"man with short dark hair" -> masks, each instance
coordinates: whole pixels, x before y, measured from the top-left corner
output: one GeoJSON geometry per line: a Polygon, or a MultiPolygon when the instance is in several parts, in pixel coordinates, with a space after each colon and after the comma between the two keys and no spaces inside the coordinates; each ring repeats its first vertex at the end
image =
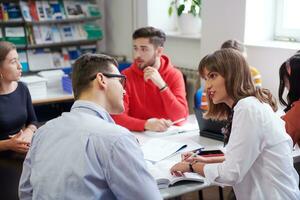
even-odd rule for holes
{"type": "Polygon", "coordinates": [[[164,131],[175,121],[186,118],[189,114],[187,105],[184,81],[182,73],[172,65],[169,59],[166,55],[163,55],[163,46],[166,39],[165,33],[160,30],[153,27],[144,27],[136,30],[133,34],[133,43],[134,63],[127,69],[122,72],[127,78],[126,84],[125,107],[125,112],[120,115],[114,115],[113,117],[117,123],[133,131],[142,131],[146,130],[155,131],[164,131]]]}
{"type": "Polygon", "coordinates": [[[47,122],[43,127],[39,128],[33,138],[30,149],[24,162],[19,191],[19,199],[70,199],[74,200],[91,199],[161,199],[156,182],[147,171],[143,155],[135,137],[126,129],[115,124],[109,114],[117,114],[124,111],[123,100],[124,90],[122,86],[125,80],[125,76],[120,74],[117,68],[117,62],[112,58],[105,55],[95,54],[86,54],[77,59],[73,67],[72,82],[75,101],[70,112],[61,114],[62,116],[47,122]]]}

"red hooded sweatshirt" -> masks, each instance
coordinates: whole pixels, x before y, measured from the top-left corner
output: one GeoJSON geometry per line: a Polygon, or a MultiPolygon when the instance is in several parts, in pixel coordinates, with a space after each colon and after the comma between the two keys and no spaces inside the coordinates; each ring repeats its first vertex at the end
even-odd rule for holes
{"type": "Polygon", "coordinates": [[[186,94],[183,76],[181,72],[178,69],[174,68],[167,56],[163,55],[160,60],[161,61],[161,65],[158,71],[168,86],[165,90],[159,91],[159,88],[149,79],[146,83],[144,80],[144,73],[134,62],[130,67],[123,71],[123,73],[126,77],[126,94],[124,99],[125,113],[118,115],[112,115],[112,116],[116,123],[127,128],[132,131],[144,131],[145,122],[150,118],[160,118],[169,119],[172,121],[187,117],[189,112],[186,98],[186,94]]]}

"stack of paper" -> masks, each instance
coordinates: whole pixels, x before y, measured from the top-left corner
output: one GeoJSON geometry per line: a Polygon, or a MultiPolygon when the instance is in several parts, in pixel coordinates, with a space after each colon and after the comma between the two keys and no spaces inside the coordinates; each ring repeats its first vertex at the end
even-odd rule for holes
{"type": "Polygon", "coordinates": [[[42,71],[38,73],[38,75],[46,79],[47,81],[47,87],[50,88],[62,88],[61,80],[64,75],[64,72],[61,70],[50,70],[48,71],[42,71]]]}
{"type": "Polygon", "coordinates": [[[26,84],[28,88],[32,98],[43,98],[47,96],[47,91],[46,82],[47,80],[41,77],[34,75],[31,76],[21,77],[21,81],[25,83],[26,84]]]}

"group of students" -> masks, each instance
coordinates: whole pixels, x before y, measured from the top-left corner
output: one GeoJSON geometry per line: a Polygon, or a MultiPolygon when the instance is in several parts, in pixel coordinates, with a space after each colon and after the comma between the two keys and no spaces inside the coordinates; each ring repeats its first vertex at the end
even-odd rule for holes
{"type": "MultiPolygon", "coordinates": [[[[133,32],[133,47],[134,63],[121,74],[117,69],[118,63],[111,57],[101,54],[85,54],[77,59],[72,68],[72,84],[75,101],[70,111],[55,119],[51,120],[37,130],[36,119],[27,87],[18,81],[21,75],[21,68],[15,46],[7,42],[0,42],[0,113],[18,113],[17,118],[10,118],[6,115],[2,114],[0,118],[0,152],[0,168],[19,157],[13,152],[26,153],[19,185],[19,199],[162,199],[155,181],[148,171],[139,145],[131,131],[164,131],[176,120],[189,116],[184,82],[182,73],[172,65],[169,58],[163,54],[163,47],[166,37],[162,31],[153,27],[143,27],[133,32]]],[[[279,99],[286,107],[285,123],[275,112],[277,108],[276,102],[268,90],[255,86],[250,68],[243,54],[237,50],[226,47],[204,57],[199,64],[199,74],[205,81],[205,88],[208,105],[205,117],[216,120],[227,120],[226,130],[227,142],[225,156],[206,158],[200,156],[192,157],[190,152],[184,153],[181,161],[170,169],[170,173],[178,176],[187,171],[196,172],[206,177],[210,183],[233,186],[237,199],[300,199],[299,178],[293,166],[292,152],[294,143],[299,142],[300,128],[297,123],[300,113],[300,91],[296,81],[300,74],[299,54],[294,55],[280,67],[280,76],[279,99]],[[282,97],[284,88],[288,88],[287,103],[282,97]]],[[[5,187],[5,180],[1,179],[1,187],[5,187]]],[[[10,189],[16,195],[18,190],[10,189]]]]}

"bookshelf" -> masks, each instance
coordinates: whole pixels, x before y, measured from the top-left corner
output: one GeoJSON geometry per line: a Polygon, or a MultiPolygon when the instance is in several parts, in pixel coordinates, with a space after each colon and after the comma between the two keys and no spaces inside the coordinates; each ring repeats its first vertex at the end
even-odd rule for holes
{"type": "Polygon", "coordinates": [[[103,10],[99,5],[99,1],[91,0],[14,0],[12,1],[0,0],[0,40],[10,41],[16,45],[20,57],[22,57],[21,62],[23,68],[23,72],[37,72],[43,70],[68,68],[82,53],[90,52],[94,53],[99,51],[98,48],[103,37],[103,30],[101,24],[103,10]],[[47,66],[41,61],[46,60],[50,61],[53,56],[53,60],[47,66]],[[41,64],[45,67],[40,67],[41,64]],[[36,62],[38,60],[41,62],[36,62]]]}

